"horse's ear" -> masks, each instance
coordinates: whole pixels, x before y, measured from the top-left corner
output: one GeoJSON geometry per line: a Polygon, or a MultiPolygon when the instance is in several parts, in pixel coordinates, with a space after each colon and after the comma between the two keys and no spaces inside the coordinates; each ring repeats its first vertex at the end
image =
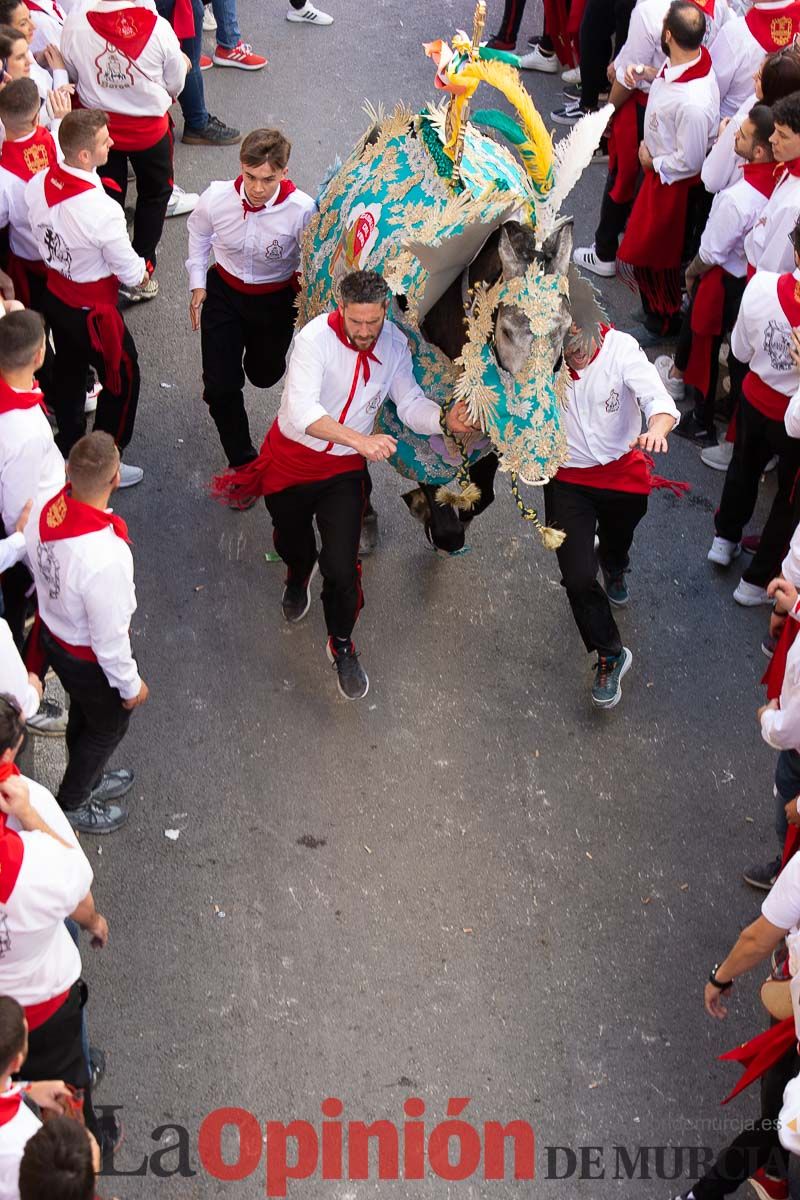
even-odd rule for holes
{"type": "Polygon", "coordinates": [[[573,222],[571,218],[562,224],[545,239],[542,248],[542,253],[545,260],[545,273],[566,275],[572,259],[573,241],[573,222]]]}
{"type": "Polygon", "coordinates": [[[530,260],[526,260],[515,246],[505,224],[501,229],[498,244],[498,252],[502,268],[502,276],[505,281],[524,275],[530,264],[530,260]]]}

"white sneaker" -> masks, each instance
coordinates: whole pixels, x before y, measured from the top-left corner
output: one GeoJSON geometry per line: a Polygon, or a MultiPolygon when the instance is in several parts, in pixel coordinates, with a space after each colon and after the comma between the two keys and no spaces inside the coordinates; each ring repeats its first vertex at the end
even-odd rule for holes
{"type": "Polygon", "coordinates": [[[97,404],[99,395],[102,390],[102,384],[96,380],[92,388],[86,392],[84,411],[87,415],[95,412],[97,408],[97,404]]]}
{"type": "Polygon", "coordinates": [[[188,193],[178,185],[174,183],[172,193],[167,208],[166,217],[182,216],[192,212],[199,201],[199,194],[195,193],[188,193]]]}
{"type": "Polygon", "coordinates": [[[774,470],[778,463],[778,456],[774,455],[767,463],[764,468],[764,474],[765,474],[774,470]]]}
{"type": "Polygon", "coordinates": [[[538,45],[531,52],[519,57],[519,66],[523,69],[555,74],[559,71],[560,65],[555,53],[544,54],[538,45]]]}
{"type": "Polygon", "coordinates": [[[741,544],[737,542],[733,542],[716,535],[713,540],[712,545],[707,555],[707,559],[717,565],[726,567],[730,565],[733,560],[738,557],[741,552],[741,544]]]}
{"type": "Polygon", "coordinates": [[[733,442],[722,441],[715,447],[709,447],[702,450],[700,456],[701,462],[712,469],[719,471],[727,471],[729,465],[733,454],[733,442]]]}
{"type": "Polygon", "coordinates": [[[154,277],[150,277],[143,283],[131,286],[125,285],[121,285],[120,290],[120,294],[131,303],[137,303],[150,300],[158,296],[159,286],[158,282],[154,277]]]}
{"type": "Polygon", "coordinates": [[[741,579],[733,593],[733,597],[736,602],[743,606],[752,607],[758,606],[763,604],[772,605],[772,601],[768,595],[766,589],[750,583],[741,579]]]}
{"type": "Polygon", "coordinates": [[[291,22],[302,23],[313,25],[326,26],[333,23],[333,17],[326,13],[318,9],[308,0],[300,10],[291,8],[286,12],[286,19],[291,22]]]}
{"type": "Polygon", "coordinates": [[[142,468],[125,463],[120,463],[120,489],[134,486],[138,484],[142,481],[144,473],[142,468]]]}
{"type": "Polygon", "coordinates": [[[662,355],[655,359],[654,365],[669,395],[675,400],[682,400],[685,395],[685,386],[682,379],[673,377],[670,372],[674,365],[674,361],[670,356],[662,355]]]}
{"type": "Polygon", "coordinates": [[[213,14],[212,9],[210,5],[204,5],[204,12],[202,24],[202,29],[205,31],[216,31],[217,27],[217,23],[213,14]]]}
{"type": "Polygon", "coordinates": [[[580,68],[576,67],[562,71],[561,77],[563,82],[569,85],[579,84],[581,80],[580,68]]]}
{"type": "Polygon", "coordinates": [[[616,276],[616,261],[608,262],[598,259],[594,243],[589,247],[578,247],[573,254],[573,261],[578,265],[598,276],[610,278],[616,276]]]}

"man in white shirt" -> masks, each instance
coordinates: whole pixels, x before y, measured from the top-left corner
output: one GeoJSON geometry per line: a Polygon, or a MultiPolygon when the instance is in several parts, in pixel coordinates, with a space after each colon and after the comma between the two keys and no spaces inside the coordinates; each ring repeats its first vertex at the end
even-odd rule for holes
{"type": "Polygon", "coordinates": [[[625,607],[629,598],[625,577],[635,529],[645,514],[654,479],[644,452],[666,452],[668,436],[680,415],[654,368],[631,336],[598,323],[599,310],[585,305],[577,295],[573,307],[573,325],[563,348],[571,379],[564,416],[568,459],[544,489],[547,524],[563,530],[567,536],[557,553],[562,579],[578,630],[588,652],[598,654],[591,696],[596,707],[613,708],[621,697],[620,681],[631,665],[632,652],[624,646],[610,606],[625,607]],[[606,590],[597,581],[598,557],[606,590]]]}
{"type": "MultiPolygon", "coordinates": [[[[85,402],[87,371],[93,365],[103,386],[98,399],[94,429],[109,432],[122,452],[132,437],[140,385],[137,349],[117,306],[120,284],[144,283],[149,277],[145,261],[133,251],[122,208],[106,194],[95,169],[106,163],[111,144],[105,113],[94,110],[77,110],[66,115],[57,131],[65,162],[37,174],[28,183],[25,194],[32,232],[48,273],[48,290],[44,314],[51,326],[56,358],[50,397],[58,423],[58,444],[64,456],[86,431],[85,402]]],[[[141,468],[124,464],[121,487],[137,484],[143,476],[141,468]]]]}
{"type": "MultiPolygon", "coordinates": [[[[263,495],[274,525],[273,544],[288,568],[282,603],[283,617],[292,624],[302,620],[311,605],[310,583],[318,565],[323,578],[322,598],[328,632],[327,655],[336,668],[339,691],[348,700],[362,699],[370,684],[350,638],[363,601],[360,577],[359,542],[366,498],[365,463],[388,460],[397,446],[392,436],[372,433],[376,415],[387,394],[395,403],[401,420],[418,434],[431,436],[441,431],[442,409],[424,395],[415,380],[407,339],[395,325],[386,320],[390,294],[383,277],[372,271],[355,271],[341,281],[339,310],[312,319],[295,338],[278,415],[267,435],[258,458],[237,471],[217,478],[213,486],[217,496],[240,504],[252,495],[263,495]],[[318,552],[314,527],[315,519],[322,544],[318,552]]],[[[446,422],[452,433],[467,433],[462,405],[447,411],[446,422]]]]}
{"type": "Polygon", "coordinates": [[[699,178],[700,169],[719,123],[719,94],[708,51],[701,44],[706,21],[701,11],[685,0],[673,0],[663,24],[663,45],[669,57],[652,82],[645,113],[644,137],[639,149],[639,159],[644,175],[617,256],[619,272],[638,287],[646,315],[645,327],[654,338],[678,332],[682,290],[681,261],[693,256],[695,211],[704,194],[699,178]]]}
{"type": "Polygon", "coordinates": [[[192,329],[201,331],[204,395],[230,467],[237,468],[256,458],[243,397],[245,377],[258,388],[270,388],[282,378],[294,329],[296,292],[300,262],[300,238],[316,207],[312,198],[298,189],[286,178],[291,144],[277,129],[256,129],[245,137],[240,150],[241,173],[236,181],[213,182],[203,194],[188,222],[189,254],[186,265],[191,293],[189,313],[192,329]],[[209,255],[213,250],[214,263],[209,267],[209,255]]]}
{"type": "Polygon", "coordinates": [[[25,535],[37,591],[42,641],[47,657],[70,698],[67,732],[68,763],[57,797],[73,828],[89,833],[109,833],[122,826],[128,811],[119,801],[134,783],[132,771],[104,772],[108,760],[125,735],[132,710],[146,701],[148,693],[131,650],[129,628],[136,605],[132,560],[125,523],[107,507],[119,481],[119,455],[109,435],[94,431],[75,444],[67,462],[68,486],[33,512],[25,535]]]}
{"type": "Polygon", "coordinates": [[[800,95],[794,93],[776,102],[772,110],[774,130],[770,139],[776,164],[783,164],[781,169],[776,168],[776,184],[760,216],[745,239],[745,251],[750,268],[760,271],[789,272],[794,268],[794,254],[791,237],[800,208],[800,95]]]}
{"type": "Polygon", "coordinates": [[[737,359],[750,367],[743,383],[737,418],[734,448],[715,521],[716,533],[707,557],[716,566],[727,567],[740,554],[742,533],[755,508],[760,477],[769,458],[778,455],[776,492],[757,550],[733,594],[736,601],[745,606],[771,604],[766,585],[778,575],[785,550],[800,519],[800,490],[795,485],[800,466],[800,440],[790,435],[784,422],[789,402],[797,390],[800,376],[791,356],[792,329],[800,325],[800,223],[796,223],[793,235],[795,271],[782,275],[759,270],[746,287],[731,338],[731,351],[737,359]]]}
{"type": "Polygon", "coordinates": [[[112,147],[104,172],[113,183],[113,196],[124,209],[128,183],[128,162],[133,169],[137,186],[132,243],[135,253],[145,260],[148,270],[148,281],[122,287],[123,295],[132,303],[155,298],[159,287],[154,277],[157,247],[161,237],[173,183],[173,138],[169,123],[169,108],[183,89],[189,63],[169,22],[155,12],[149,0],[92,0],[69,13],[63,28],[60,51],[77,81],[77,94],[83,107],[106,112],[112,147]]]}

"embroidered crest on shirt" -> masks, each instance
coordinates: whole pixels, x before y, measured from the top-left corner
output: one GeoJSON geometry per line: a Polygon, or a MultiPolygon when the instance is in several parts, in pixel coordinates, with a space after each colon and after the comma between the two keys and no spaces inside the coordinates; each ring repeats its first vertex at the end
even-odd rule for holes
{"type": "Polygon", "coordinates": [[[59,234],[50,227],[44,227],[44,239],[46,250],[46,260],[49,265],[59,264],[61,271],[67,278],[71,278],[71,254],[66,244],[59,234]]]}
{"type": "Polygon", "coordinates": [[[0,959],[11,951],[11,941],[10,934],[8,930],[8,923],[6,914],[0,914],[0,959]]]}
{"type": "Polygon", "coordinates": [[[130,67],[129,61],[125,62],[114,49],[107,44],[106,48],[95,60],[97,82],[99,86],[111,89],[123,89],[133,87],[135,82],[130,67]]]}
{"type": "Polygon", "coordinates": [[[658,130],[659,124],[657,114],[653,112],[649,120],[649,126],[654,132],[658,130]]]}
{"type": "Polygon", "coordinates": [[[790,354],[791,340],[791,334],[788,328],[771,319],[767,324],[764,336],[764,349],[768,355],[773,369],[777,371],[789,371],[794,369],[790,354]]]}
{"type": "Polygon", "coordinates": [[[376,413],[383,403],[384,398],[383,394],[379,392],[379,393],[368,401],[366,405],[366,412],[371,414],[376,413]]]}
{"type": "Polygon", "coordinates": [[[613,388],[605,402],[605,409],[607,413],[614,413],[620,410],[620,400],[619,393],[615,390],[613,388]]]}
{"type": "Polygon", "coordinates": [[[282,259],[284,252],[282,245],[277,238],[266,246],[265,253],[265,258],[270,259],[282,259]]]}
{"type": "Polygon", "coordinates": [[[50,165],[48,155],[47,147],[40,144],[36,144],[25,148],[23,152],[23,159],[28,170],[35,174],[47,169],[50,165]]]}
{"type": "MultiPolygon", "coordinates": [[[[54,553],[52,545],[40,541],[37,546],[37,560],[42,576],[48,585],[48,592],[50,599],[57,600],[60,594],[60,574],[59,565],[54,553]]],[[[48,512],[47,523],[50,524],[50,516],[48,512]]]]}
{"type": "Polygon", "coordinates": [[[786,46],[793,39],[792,18],[788,16],[774,17],[770,23],[770,35],[776,46],[786,46]]]}

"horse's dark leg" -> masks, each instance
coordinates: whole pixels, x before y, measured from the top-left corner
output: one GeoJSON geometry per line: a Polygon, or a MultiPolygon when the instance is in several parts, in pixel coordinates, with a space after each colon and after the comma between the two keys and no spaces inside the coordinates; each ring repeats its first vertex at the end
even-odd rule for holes
{"type": "Polygon", "coordinates": [[[481,493],[480,499],[471,510],[461,510],[458,514],[462,523],[467,524],[490,506],[495,497],[493,482],[500,463],[496,454],[490,453],[471,466],[469,470],[470,481],[477,485],[481,493]]]}
{"type": "Polygon", "coordinates": [[[426,525],[429,538],[436,548],[449,553],[457,552],[463,548],[465,539],[465,528],[452,506],[439,504],[436,499],[436,487],[420,483],[419,487],[427,499],[430,512],[430,518],[426,525]]]}

